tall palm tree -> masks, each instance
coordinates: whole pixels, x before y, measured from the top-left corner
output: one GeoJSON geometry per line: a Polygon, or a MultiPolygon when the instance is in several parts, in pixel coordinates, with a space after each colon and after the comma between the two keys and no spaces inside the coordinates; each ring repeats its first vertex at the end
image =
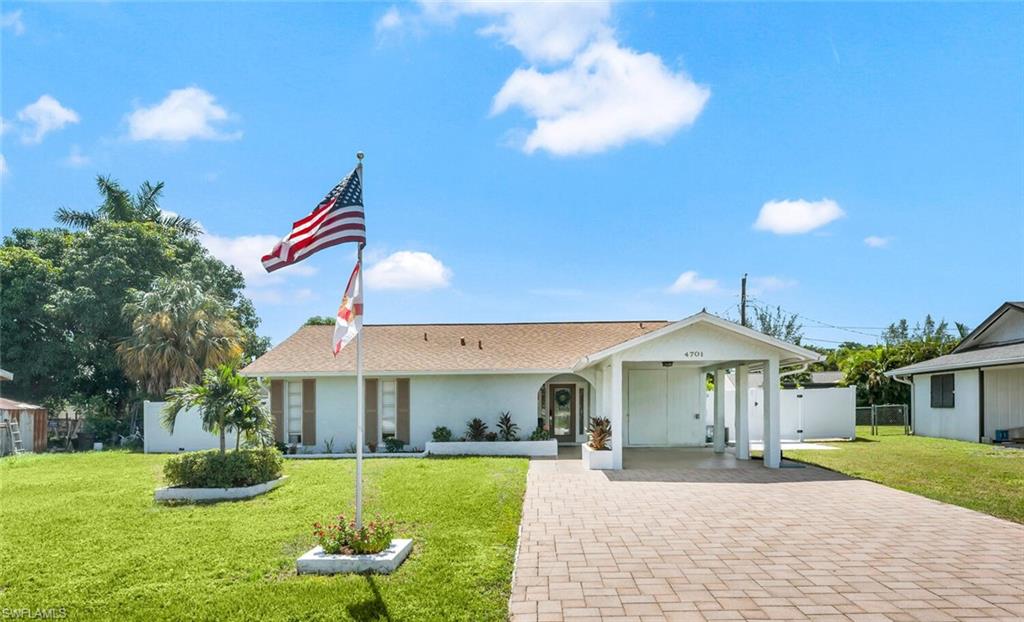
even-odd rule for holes
{"type": "Polygon", "coordinates": [[[168,402],[163,411],[163,424],[172,434],[178,415],[184,410],[197,408],[202,421],[202,429],[219,435],[219,452],[224,453],[226,449],[226,435],[229,430],[236,430],[236,451],[243,433],[249,439],[262,439],[271,426],[271,417],[263,401],[258,382],[254,379],[242,376],[230,365],[220,365],[215,369],[206,369],[203,373],[202,382],[198,384],[188,384],[171,389],[168,393],[168,402]]]}
{"type": "Polygon", "coordinates": [[[100,206],[94,211],[85,211],[73,210],[63,207],[58,209],[55,216],[57,221],[68,226],[80,228],[88,228],[103,220],[125,222],[151,222],[160,224],[188,236],[198,235],[201,231],[200,225],[191,219],[162,212],[159,206],[159,200],[165,184],[161,181],[154,185],[147,181],[142,183],[138,191],[134,196],[117,182],[109,177],[97,176],[97,187],[103,200],[100,206]]]}
{"type": "Polygon", "coordinates": [[[123,309],[131,324],[131,335],[117,345],[117,353],[126,374],[152,395],[163,396],[171,387],[198,381],[204,370],[239,358],[242,353],[242,332],[226,304],[215,296],[206,293],[190,282],[163,277],[155,281],[151,291],[135,294],[123,309]]]}

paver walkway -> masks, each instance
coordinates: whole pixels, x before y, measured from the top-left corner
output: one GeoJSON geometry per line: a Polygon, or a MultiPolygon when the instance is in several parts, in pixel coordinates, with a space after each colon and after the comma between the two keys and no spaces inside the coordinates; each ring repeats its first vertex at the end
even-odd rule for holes
{"type": "Polygon", "coordinates": [[[626,620],[779,620],[930,621],[991,619],[1024,620],[1024,526],[813,467],[770,471],[757,462],[747,463],[697,450],[628,450],[624,472],[585,472],[578,460],[532,461],[530,467],[510,610],[514,622],[583,619],[626,620]]]}

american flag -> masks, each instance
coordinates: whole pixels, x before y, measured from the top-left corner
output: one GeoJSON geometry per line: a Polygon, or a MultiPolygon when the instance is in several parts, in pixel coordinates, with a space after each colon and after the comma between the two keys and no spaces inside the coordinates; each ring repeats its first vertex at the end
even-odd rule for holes
{"type": "Polygon", "coordinates": [[[346,242],[366,243],[366,236],[361,181],[362,169],[360,164],[331,190],[309,215],[295,222],[290,233],[277,244],[270,253],[262,257],[262,264],[268,273],[300,261],[322,249],[346,242]]]}

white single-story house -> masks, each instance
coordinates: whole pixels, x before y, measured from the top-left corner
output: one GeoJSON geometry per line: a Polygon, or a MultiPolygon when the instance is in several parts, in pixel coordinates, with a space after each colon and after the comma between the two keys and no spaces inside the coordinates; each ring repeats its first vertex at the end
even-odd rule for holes
{"type": "MultiPolygon", "coordinates": [[[[680,321],[551,322],[547,323],[366,325],[363,330],[366,398],[365,432],[367,444],[380,445],[385,438],[397,437],[410,446],[423,447],[437,426],[447,426],[457,438],[464,433],[468,419],[481,418],[494,430],[501,411],[509,411],[524,438],[539,425],[564,444],[582,443],[590,417],[601,416],[611,419],[613,468],[622,469],[622,447],[697,446],[705,445],[705,377],[715,373],[717,391],[713,400],[714,450],[725,451],[725,373],[733,369],[736,383],[733,427],[739,458],[749,458],[748,373],[756,369],[764,376],[763,417],[767,467],[780,466],[780,369],[821,360],[819,354],[701,311],[680,321]]],[[[244,369],[242,373],[268,380],[277,440],[312,447],[328,441],[341,448],[355,442],[355,346],[346,347],[336,359],[330,351],[333,326],[305,326],[244,369]]]]}
{"type": "Polygon", "coordinates": [[[886,375],[912,385],[911,420],[915,434],[969,441],[992,442],[1024,437],[1024,302],[1005,302],[975,329],[949,354],[919,363],[889,371],[886,375]]]}

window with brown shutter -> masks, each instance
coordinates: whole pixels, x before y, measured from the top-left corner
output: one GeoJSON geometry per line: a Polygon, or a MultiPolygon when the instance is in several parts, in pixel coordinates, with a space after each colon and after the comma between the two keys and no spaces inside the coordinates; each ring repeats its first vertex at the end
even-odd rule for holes
{"type": "Polygon", "coordinates": [[[397,416],[396,437],[407,444],[411,443],[410,442],[410,380],[407,378],[397,380],[397,416]]]}
{"type": "Polygon", "coordinates": [[[316,445],[316,379],[304,379],[302,382],[302,428],[301,437],[303,445],[311,446],[316,445]]]}
{"type": "Polygon", "coordinates": [[[284,395],[284,381],[280,380],[272,380],[270,388],[270,407],[274,428],[274,440],[280,442],[284,442],[284,413],[283,409],[284,395]]]}
{"type": "Polygon", "coordinates": [[[364,379],[364,386],[365,412],[364,435],[366,444],[376,446],[378,443],[378,379],[364,379]]]}

